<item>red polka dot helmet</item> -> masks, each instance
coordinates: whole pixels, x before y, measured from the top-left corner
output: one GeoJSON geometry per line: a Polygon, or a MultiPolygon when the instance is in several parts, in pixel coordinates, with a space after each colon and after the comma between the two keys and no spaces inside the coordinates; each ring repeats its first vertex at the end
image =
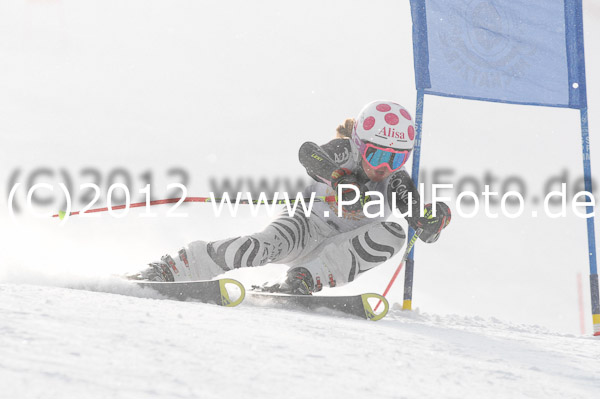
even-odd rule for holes
{"type": "Polygon", "coordinates": [[[414,146],[415,132],[413,120],[408,111],[399,104],[389,101],[374,101],[364,107],[357,118],[351,138],[355,160],[360,161],[361,156],[367,161],[373,161],[372,166],[376,164],[382,167],[387,163],[390,170],[397,170],[406,162],[414,146]],[[378,149],[382,149],[377,153],[373,152],[378,149]]]}

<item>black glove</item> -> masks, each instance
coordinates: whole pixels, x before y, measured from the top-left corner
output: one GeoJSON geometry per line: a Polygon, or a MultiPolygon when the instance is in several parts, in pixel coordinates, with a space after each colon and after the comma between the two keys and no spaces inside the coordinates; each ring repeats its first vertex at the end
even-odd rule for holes
{"type": "Polygon", "coordinates": [[[451,222],[451,212],[449,207],[445,203],[437,202],[436,205],[436,216],[433,217],[432,204],[426,204],[424,207],[424,216],[417,219],[416,224],[417,228],[422,228],[423,230],[419,237],[426,243],[432,243],[438,240],[442,230],[451,222]]]}
{"type": "MultiPolygon", "coordinates": [[[[338,186],[341,184],[350,184],[357,187],[360,195],[359,200],[350,205],[344,205],[344,211],[353,212],[362,211],[364,204],[369,201],[369,197],[365,196],[366,188],[360,184],[357,177],[347,168],[341,168],[334,171],[331,176],[331,181],[332,187],[335,191],[337,197],[338,191],[338,186]]],[[[345,188],[341,193],[341,199],[344,201],[351,201],[356,198],[356,191],[351,188],[345,188]]]]}

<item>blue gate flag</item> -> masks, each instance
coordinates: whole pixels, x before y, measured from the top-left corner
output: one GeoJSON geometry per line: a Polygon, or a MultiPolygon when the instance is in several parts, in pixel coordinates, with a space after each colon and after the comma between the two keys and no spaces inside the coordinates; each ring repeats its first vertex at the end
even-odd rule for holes
{"type": "Polygon", "coordinates": [[[413,41],[416,87],[427,94],[509,103],[563,107],[581,109],[586,107],[586,91],[582,12],[581,0],[411,0],[411,10],[413,23],[413,41]]]}

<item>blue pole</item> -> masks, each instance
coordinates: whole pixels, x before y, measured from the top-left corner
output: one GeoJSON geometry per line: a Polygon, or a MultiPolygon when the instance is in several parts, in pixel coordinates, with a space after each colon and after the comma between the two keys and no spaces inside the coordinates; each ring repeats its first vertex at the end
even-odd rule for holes
{"type": "MultiPolygon", "coordinates": [[[[413,155],[412,179],[416,187],[418,187],[420,161],[422,128],[424,99],[424,93],[422,89],[417,89],[417,98],[415,122],[416,134],[413,155]]],[[[405,272],[403,310],[412,310],[412,295],[414,272],[414,256],[415,246],[413,246],[406,261],[405,272]]],[[[415,233],[414,229],[409,227],[409,242],[411,241],[415,233]]],[[[419,212],[419,210],[413,210],[413,212],[419,212]]]]}
{"type": "MultiPolygon", "coordinates": [[[[594,217],[587,218],[588,246],[588,253],[590,268],[590,284],[591,300],[594,334],[596,336],[600,336],[600,308],[599,287],[597,269],[595,240],[594,217]]],[[[580,110],[581,123],[582,145],[584,176],[585,191],[592,193],[591,164],[589,133],[587,107],[580,110]]],[[[594,206],[586,206],[586,213],[590,214],[594,214],[594,206]]]]}

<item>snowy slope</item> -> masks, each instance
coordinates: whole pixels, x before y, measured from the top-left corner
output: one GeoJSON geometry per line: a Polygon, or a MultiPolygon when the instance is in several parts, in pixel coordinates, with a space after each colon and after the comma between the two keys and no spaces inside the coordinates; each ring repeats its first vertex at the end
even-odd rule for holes
{"type": "Polygon", "coordinates": [[[324,397],[337,398],[431,398],[436,397],[461,398],[592,398],[600,395],[600,348],[593,339],[551,333],[539,327],[509,324],[492,319],[412,313],[394,310],[381,322],[371,322],[332,315],[313,314],[254,306],[248,303],[232,309],[197,303],[185,303],[42,286],[0,284],[0,382],[3,398],[215,398],[219,397],[278,398],[324,397]]]}

